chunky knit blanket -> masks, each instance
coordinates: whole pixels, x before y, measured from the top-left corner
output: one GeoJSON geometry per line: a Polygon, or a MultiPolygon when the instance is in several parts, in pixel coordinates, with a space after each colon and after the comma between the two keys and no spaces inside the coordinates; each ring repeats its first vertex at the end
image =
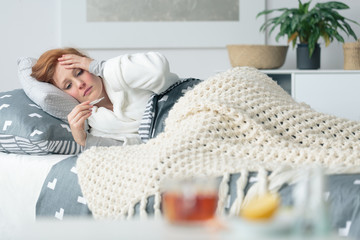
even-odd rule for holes
{"type": "Polygon", "coordinates": [[[160,215],[161,190],[160,185],[167,178],[202,176],[223,177],[220,186],[218,208],[220,212],[226,202],[229,174],[241,172],[241,176],[237,182],[237,200],[231,205],[230,213],[235,214],[245,203],[248,195],[255,195],[268,190],[277,191],[283,183],[292,183],[302,176],[299,169],[314,165],[320,165],[329,173],[347,173],[360,172],[360,123],[323,114],[312,110],[308,105],[296,102],[268,76],[253,68],[243,67],[232,69],[214,76],[197,85],[193,90],[189,91],[175,104],[166,121],[165,131],[145,144],[120,147],[94,147],[82,153],[78,159],[77,166],[79,181],[82,191],[95,218],[105,218],[120,219],[133,216],[135,204],[140,203],[140,216],[146,216],[145,209],[149,195],[155,195],[155,215],[160,215]],[[249,171],[257,171],[259,180],[245,195],[244,191],[249,171]]]}

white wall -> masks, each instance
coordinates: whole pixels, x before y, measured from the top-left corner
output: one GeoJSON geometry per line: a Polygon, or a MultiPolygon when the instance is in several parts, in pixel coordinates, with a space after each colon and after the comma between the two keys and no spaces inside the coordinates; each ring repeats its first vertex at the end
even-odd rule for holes
{"type": "MultiPolygon", "coordinates": [[[[60,9],[60,0],[0,0],[0,68],[2,73],[2,77],[0,87],[0,91],[6,91],[21,87],[17,75],[17,68],[16,61],[18,57],[25,56],[30,56],[37,57],[46,50],[53,48],[60,47],[59,37],[60,9]]],[[[224,48],[180,49],[150,49],[160,51],[167,56],[170,62],[172,71],[177,73],[182,77],[196,77],[204,79],[214,74],[215,72],[225,70],[231,67],[229,61],[225,45],[224,48]]],[[[321,69],[343,69],[343,58],[342,45],[334,41],[329,47],[322,46],[322,56],[321,69]]],[[[124,53],[145,51],[148,49],[126,49],[92,50],[85,50],[92,57],[98,59],[106,59],[124,53]]],[[[360,1],[349,0],[345,2],[352,8],[341,12],[346,16],[360,22],[360,16],[358,13],[360,9],[360,1]]],[[[267,5],[269,9],[287,6],[297,6],[297,0],[267,0],[267,5]]],[[[295,50],[290,48],[283,68],[292,69],[296,68],[295,50]]],[[[267,40],[269,44],[279,44],[287,41],[284,39],[279,43],[274,42],[274,34],[267,40]]],[[[360,27],[354,26],[355,33],[360,37],[360,27]]]]}
{"type": "Polygon", "coordinates": [[[11,90],[15,88],[20,88],[20,84],[17,75],[17,58],[23,56],[39,56],[44,50],[59,46],[59,33],[58,29],[59,19],[58,8],[59,2],[46,0],[0,0],[0,31],[1,35],[0,40],[0,68],[2,77],[0,87],[0,91],[11,90]]]}

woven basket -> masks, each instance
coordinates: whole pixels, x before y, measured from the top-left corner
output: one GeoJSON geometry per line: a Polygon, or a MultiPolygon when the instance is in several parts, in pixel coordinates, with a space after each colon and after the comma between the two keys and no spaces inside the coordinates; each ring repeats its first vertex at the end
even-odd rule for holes
{"type": "Polygon", "coordinates": [[[355,42],[351,42],[345,43],[343,44],[344,56],[344,69],[347,70],[360,70],[360,38],[359,40],[355,42]]]}
{"type": "Polygon", "coordinates": [[[251,66],[260,69],[273,69],[281,67],[284,63],[286,57],[288,46],[259,45],[227,45],[227,48],[231,64],[233,67],[240,66],[251,66]]]}

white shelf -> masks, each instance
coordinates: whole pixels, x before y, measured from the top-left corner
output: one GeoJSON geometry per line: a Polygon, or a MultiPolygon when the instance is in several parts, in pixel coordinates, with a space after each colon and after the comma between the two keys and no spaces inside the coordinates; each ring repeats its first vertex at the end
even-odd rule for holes
{"type": "Polygon", "coordinates": [[[293,74],[291,73],[298,74],[347,74],[360,73],[360,70],[351,70],[335,69],[331,69],[327,70],[323,69],[315,70],[305,70],[293,69],[295,70],[287,69],[264,69],[259,71],[266,73],[267,74],[293,74]]]}
{"type": "Polygon", "coordinates": [[[353,120],[360,121],[360,108],[355,107],[360,105],[360,70],[345,70],[341,69],[327,70],[292,70],[278,69],[274,70],[270,69],[260,71],[267,74],[292,96],[297,102],[305,102],[317,111],[336,116],[353,120]]]}

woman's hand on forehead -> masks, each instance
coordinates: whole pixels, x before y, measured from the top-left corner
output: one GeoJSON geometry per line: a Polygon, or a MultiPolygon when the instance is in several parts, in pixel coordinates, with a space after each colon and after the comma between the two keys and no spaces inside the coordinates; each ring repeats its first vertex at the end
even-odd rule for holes
{"type": "Polygon", "coordinates": [[[85,57],[80,56],[75,54],[64,54],[66,55],[62,55],[62,57],[58,58],[59,63],[65,67],[65,68],[70,69],[79,68],[84,70],[89,71],[89,67],[92,60],[91,58],[85,57]]]}

